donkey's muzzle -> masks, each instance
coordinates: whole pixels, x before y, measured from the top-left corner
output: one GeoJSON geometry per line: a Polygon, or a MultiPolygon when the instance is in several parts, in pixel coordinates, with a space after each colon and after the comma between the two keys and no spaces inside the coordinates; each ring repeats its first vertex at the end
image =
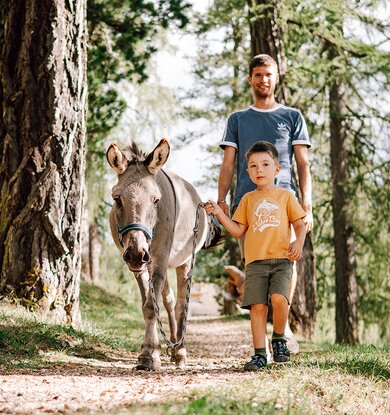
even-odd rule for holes
{"type": "Polygon", "coordinates": [[[150,256],[148,252],[143,249],[139,250],[135,250],[131,248],[129,248],[124,252],[123,257],[124,261],[129,265],[130,269],[138,270],[142,268],[142,266],[148,262],[149,262],[150,258],[150,256]]]}

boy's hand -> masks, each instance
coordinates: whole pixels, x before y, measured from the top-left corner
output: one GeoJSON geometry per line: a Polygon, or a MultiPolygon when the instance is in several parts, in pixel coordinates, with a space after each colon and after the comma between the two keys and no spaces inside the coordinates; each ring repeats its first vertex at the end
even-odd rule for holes
{"type": "Polygon", "coordinates": [[[207,214],[208,215],[215,214],[213,215],[217,216],[222,213],[223,213],[222,209],[220,208],[218,204],[213,201],[209,200],[208,202],[202,205],[207,214]]]}
{"type": "Polygon", "coordinates": [[[301,242],[300,244],[298,240],[296,240],[291,243],[290,243],[287,255],[291,262],[292,261],[296,261],[300,259],[302,255],[303,244],[301,242]]]}

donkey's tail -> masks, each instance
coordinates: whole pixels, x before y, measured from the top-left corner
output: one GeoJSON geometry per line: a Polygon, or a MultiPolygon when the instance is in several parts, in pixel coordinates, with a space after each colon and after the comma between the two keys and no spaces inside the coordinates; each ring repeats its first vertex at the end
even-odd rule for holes
{"type": "Polygon", "coordinates": [[[210,215],[209,217],[208,215],[208,231],[205,242],[204,243],[202,247],[202,249],[208,249],[216,246],[222,243],[223,239],[227,236],[222,234],[222,227],[215,216],[214,215],[210,215]]]}

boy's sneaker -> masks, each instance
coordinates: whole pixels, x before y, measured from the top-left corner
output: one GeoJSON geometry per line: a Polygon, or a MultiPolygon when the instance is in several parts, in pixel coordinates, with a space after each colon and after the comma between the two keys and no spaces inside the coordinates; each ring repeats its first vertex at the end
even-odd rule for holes
{"type": "Polygon", "coordinates": [[[244,370],[247,371],[256,371],[265,368],[267,365],[267,359],[265,356],[256,354],[252,356],[251,361],[245,364],[244,366],[244,370]]]}
{"type": "Polygon", "coordinates": [[[287,343],[286,339],[273,339],[272,342],[273,356],[273,360],[276,362],[288,362],[290,359],[290,353],[287,347],[287,343]]]}

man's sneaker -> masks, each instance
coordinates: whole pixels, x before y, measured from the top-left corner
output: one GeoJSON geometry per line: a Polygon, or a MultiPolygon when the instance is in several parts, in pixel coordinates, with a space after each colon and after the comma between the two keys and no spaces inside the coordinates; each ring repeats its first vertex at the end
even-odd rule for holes
{"type": "Polygon", "coordinates": [[[298,354],[300,349],[299,345],[293,333],[292,332],[288,322],[287,322],[284,333],[285,338],[287,341],[287,346],[290,353],[290,354],[295,355],[293,354],[298,354]]]}
{"type": "Polygon", "coordinates": [[[287,347],[287,341],[284,339],[273,339],[272,342],[273,356],[273,360],[276,362],[286,362],[290,360],[290,353],[287,347]]]}
{"type": "Polygon", "coordinates": [[[252,356],[251,361],[245,364],[244,366],[244,370],[247,371],[256,371],[265,368],[267,365],[267,359],[265,356],[254,354],[256,355],[252,356]]]}

